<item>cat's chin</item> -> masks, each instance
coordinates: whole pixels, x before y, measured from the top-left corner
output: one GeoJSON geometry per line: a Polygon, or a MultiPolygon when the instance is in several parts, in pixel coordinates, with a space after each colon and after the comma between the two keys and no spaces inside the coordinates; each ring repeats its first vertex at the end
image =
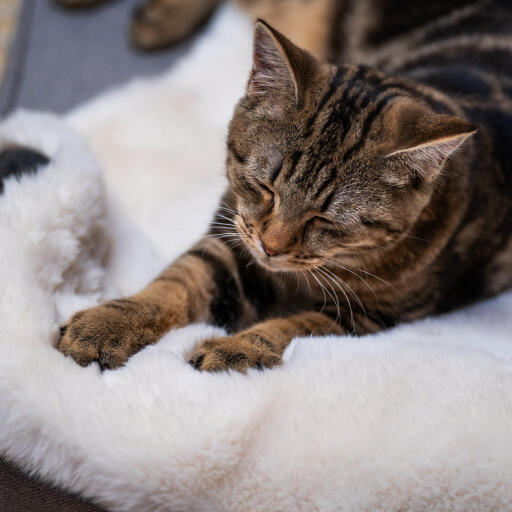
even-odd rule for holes
{"type": "Polygon", "coordinates": [[[257,260],[260,265],[268,270],[276,272],[292,272],[297,271],[302,269],[297,266],[293,266],[285,263],[275,262],[272,260],[267,261],[261,260],[257,260]]]}
{"type": "Polygon", "coordinates": [[[293,258],[285,256],[267,256],[262,250],[256,249],[254,247],[246,245],[256,263],[266,269],[275,272],[293,272],[309,270],[317,265],[322,265],[321,259],[314,258],[309,260],[307,263],[295,261],[293,258]]]}
{"type": "MultiPolygon", "coordinates": [[[[295,272],[309,270],[310,268],[314,268],[314,265],[297,264],[284,258],[266,257],[258,257],[256,259],[257,263],[268,270],[276,272],[295,272]]],[[[320,262],[317,264],[321,264],[320,262]]]]}

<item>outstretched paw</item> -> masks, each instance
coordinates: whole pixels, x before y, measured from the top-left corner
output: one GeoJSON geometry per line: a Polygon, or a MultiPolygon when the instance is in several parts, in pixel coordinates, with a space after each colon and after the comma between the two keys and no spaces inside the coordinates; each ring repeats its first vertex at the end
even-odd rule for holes
{"type": "Polygon", "coordinates": [[[100,306],[76,313],[67,323],[61,326],[56,348],[65,355],[71,357],[82,366],[86,366],[96,360],[102,369],[114,369],[124,364],[130,356],[146,345],[157,341],[154,328],[155,320],[150,312],[144,310],[142,305],[135,310],[130,304],[123,304],[130,301],[117,300],[107,303],[100,306]]]}
{"type": "Polygon", "coordinates": [[[273,349],[270,343],[260,336],[252,334],[239,334],[232,337],[219,338],[205,341],[195,348],[189,359],[189,363],[198,370],[203,371],[216,372],[220,371],[235,370],[244,373],[250,368],[262,369],[269,368],[281,364],[281,358],[273,349]]]}

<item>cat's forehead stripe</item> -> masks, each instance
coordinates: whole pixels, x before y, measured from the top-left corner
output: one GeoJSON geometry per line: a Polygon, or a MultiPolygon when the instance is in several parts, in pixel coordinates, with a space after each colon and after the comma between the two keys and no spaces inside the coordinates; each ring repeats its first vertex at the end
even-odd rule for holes
{"type": "Polygon", "coordinates": [[[313,199],[317,199],[325,190],[327,188],[332,184],[337,174],[337,169],[333,165],[324,167],[325,171],[323,179],[319,181],[318,185],[311,192],[313,199]]]}
{"type": "MultiPolygon", "coordinates": [[[[320,101],[318,107],[314,113],[309,119],[306,124],[306,132],[309,132],[312,128],[317,118],[329,101],[335,94],[335,93],[340,91],[340,87],[344,84],[343,80],[347,79],[346,70],[342,67],[338,67],[330,82],[328,89],[320,101]]],[[[351,79],[352,80],[357,80],[364,72],[363,68],[359,68],[351,79]]],[[[345,83],[345,87],[343,90],[343,95],[351,88],[350,82],[345,83]]]]}

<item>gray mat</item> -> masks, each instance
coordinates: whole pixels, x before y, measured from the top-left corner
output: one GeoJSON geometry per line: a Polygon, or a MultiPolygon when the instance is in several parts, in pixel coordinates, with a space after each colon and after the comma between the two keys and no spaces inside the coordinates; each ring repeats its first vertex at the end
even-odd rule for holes
{"type": "Polygon", "coordinates": [[[0,115],[5,114],[18,107],[45,110],[61,113],[83,102],[103,90],[125,82],[135,76],[154,75],[170,67],[190,47],[190,42],[175,48],[154,54],[142,53],[133,48],[128,38],[128,30],[132,9],[141,0],[117,0],[95,8],[71,10],[61,8],[51,0],[24,0],[17,32],[11,50],[6,73],[0,91],[0,115]]]}

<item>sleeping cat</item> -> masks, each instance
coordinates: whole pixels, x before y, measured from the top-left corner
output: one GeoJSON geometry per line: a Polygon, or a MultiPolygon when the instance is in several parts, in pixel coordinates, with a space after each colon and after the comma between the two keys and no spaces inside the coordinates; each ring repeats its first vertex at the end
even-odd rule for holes
{"type": "Polygon", "coordinates": [[[207,235],[135,295],[77,313],[62,328],[57,348],[83,366],[97,360],[103,368],[116,368],[146,345],[157,342],[168,330],[201,320],[224,326],[231,335],[202,342],[188,358],[195,369],[213,371],[271,367],[279,364],[284,350],[294,336],[341,334],[361,335],[459,307],[499,292],[512,285],[512,8],[506,1],[490,0],[466,3],[445,0],[414,8],[405,24],[402,0],[376,1],[374,10],[366,0],[363,11],[353,5],[339,21],[339,66],[319,61],[262,20],[255,23],[253,65],[244,96],[238,103],[228,130],[226,167],[229,183],[207,235]]]}

